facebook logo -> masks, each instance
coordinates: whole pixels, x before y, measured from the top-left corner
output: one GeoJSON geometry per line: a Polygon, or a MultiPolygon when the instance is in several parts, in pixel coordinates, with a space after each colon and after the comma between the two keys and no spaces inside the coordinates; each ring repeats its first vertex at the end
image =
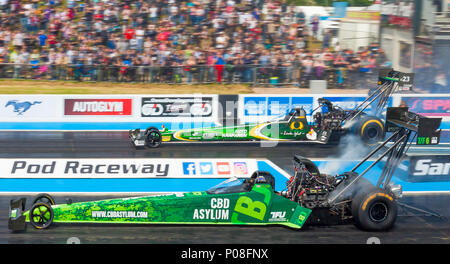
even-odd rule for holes
{"type": "Polygon", "coordinates": [[[200,165],[200,173],[203,175],[212,175],[213,173],[213,166],[211,162],[200,162],[199,167],[200,165]]]}
{"type": "Polygon", "coordinates": [[[194,162],[183,162],[183,171],[184,175],[195,175],[196,173],[196,167],[194,162]]]}

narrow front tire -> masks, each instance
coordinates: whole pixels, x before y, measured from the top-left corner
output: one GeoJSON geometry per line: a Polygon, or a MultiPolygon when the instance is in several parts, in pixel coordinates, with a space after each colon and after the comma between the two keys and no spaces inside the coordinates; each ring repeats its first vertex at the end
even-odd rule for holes
{"type": "Polygon", "coordinates": [[[32,225],[37,229],[45,229],[49,227],[53,222],[54,214],[51,205],[50,205],[46,203],[37,203],[33,205],[29,211],[29,218],[31,225],[32,225]]]}
{"type": "Polygon", "coordinates": [[[40,193],[42,194],[38,194],[33,201],[32,204],[41,203],[46,203],[50,205],[54,205],[56,204],[54,198],[50,195],[46,193],[40,193]]]}

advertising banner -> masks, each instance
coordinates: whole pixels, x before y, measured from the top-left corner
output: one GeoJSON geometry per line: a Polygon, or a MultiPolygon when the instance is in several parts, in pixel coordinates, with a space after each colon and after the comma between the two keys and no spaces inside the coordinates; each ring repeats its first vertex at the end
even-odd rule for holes
{"type": "Polygon", "coordinates": [[[64,99],[64,115],[68,116],[73,115],[89,115],[93,116],[100,115],[117,115],[132,116],[132,98],[122,99],[86,99],[82,98],[80,99],[64,99]]]}
{"type": "MultiPolygon", "coordinates": [[[[263,122],[279,117],[283,117],[292,109],[301,107],[306,111],[308,121],[311,121],[311,112],[318,107],[318,99],[323,97],[331,101],[336,106],[346,110],[354,109],[366,99],[367,95],[363,94],[358,94],[351,96],[334,95],[334,94],[324,96],[324,95],[316,94],[318,95],[304,96],[265,95],[253,96],[255,95],[240,95],[238,115],[242,123],[263,122]]],[[[372,106],[378,102],[374,102],[363,111],[370,113],[372,106]]],[[[389,97],[387,106],[393,106],[394,99],[389,97]]],[[[321,111],[319,108],[317,111],[321,111]]]]}
{"type": "MultiPolygon", "coordinates": [[[[219,119],[225,117],[235,118],[234,114],[221,111],[218,96],[213,94],[205,95],[188,94],[186,95],[4,95],[0,96],[0,130],[126,130],[138,128],[144,129],[150,126],[160,127],[162,124],[171,129],[184,129],[204,126],[209,127],[219,124],[219,119]]],[[[311,122],[311,112],[318,107],[317,99],[324,96],[337,106],[346,109],[353,109],[366,98],[367,94],[356,94],[349,96],[343,96],[339,94],[286,95],[272,94],[244,95],[237,95],[237,120],[240,124],[264,122],[283,117],[292,109],[302,107],[306,112],[308,121],[311,122]]],[[[450,96],[443,94],[422,95],[406,94],[395,94],[388,100],[388,106],[398,106],[406,104],[412,111],[427,116],[434,116],[443,117],[442,128],[447,130],[450,117],[450,96]]],[[[365,111],[370,113],[371,105],[365,111]]]]}
{"type": "Polygon", "coordinates": [[[370,20],[379,21],[380,19],[380,12],[374,11],[347,11],[346,14],[346,18],[353,19],[366,20],[370,20]]]}
{"type": "Polygon", "coordinates": [[[418,96],[414,96],[408,97],[402,96],[401,99],[402,103],[409,107],[409,111],[410,111],[426,116],[440,116],[444,117],[446,116],[450,117],[450,96],[445,97],[443,96],[434,96],[430,97],[418,96]]]}
{"type": "MultiPolygon", "coordinates": [[[[267,115],[267,105],[266,101],[267,101],[266,97],[244,97],[243,100],[243,105],[244,115],[245,117],[250,116],[263,116],[267,115]]],[[[240,102],[242,101],[241,99],[240,102]]]]}
{"type": "Polygon", "coordinates": [[[59,117],[62,115],[62,111],[57,111],[62,108],[60,107],[62,101],[56,96],[39,95],[4,95],[0,97],[0,119],[7,120],[20,120],[38,118],[50,118],[59,117]]]}
{"type": "Polygon", "coordinates": [[[184,97],[170,96],[160,97],[155,96],[151,97],[141,97],[141,117],[211,117],[213,114],[213,96],[199,97],[184,97]]]}
{"type": "Polygon", "coordinates": [[[275,95],[251,96],[253,95],[240,95],[238,113],[241,123],[262,122],[287,115],[289,111],[295,108],[303,107],[308,115],[307,118],[309,118],[309,115],[313,108],[313,96],[297,96],[275,95]]]}
{"type": "Polygon", "coordinates": [[[38,130],[45,131],[49,130],[72,131],[78,130],[93,131],[104,130],[108,131],[116,130],[145,129],[150,126],[165,127],[176,129],[184,129],[205,126],[209,127],[218,124],[219,112],[218,95],[199,95],[195,94],[177,95],[119,95],[0,95],[0,130],[38,130]]]}
{"type": "Polygon", "coordinates": [[[0,167],[3,169],[0,178],[17,178],[21,179],[34,178],[140,178],[228,178],[234,176],[241,178],[245,178],[250,177],[253,172],[257,170],[257,161],[253,159],[0,159],[0,167]]]}
{"type": "MultiPolygon", "coordinates": [[[[330,100],[333,104],[334,105],[339,107],[345,110],[350,110],[354,109],[365,100],[367,96],[365,95],[361,95],[359,96],[326,96],[323,98],[330,100]]],[[[374,106],[376,106],[377,101],[375,101],[367,107],[364,111],[370,113],[374,106]]],[[[387,107],[393,106],[393,99],[389,98],[387,103],[387,107]]]]}
{"type": "Polygon", "coordinates": [[[438,181],[436,182],[450,181],[450,155],[430,155],[428,156],[411,156],[409,163],[409,176],[408,181],[413,182],[427,182],[438,181]]]}
{"type": "Polygon", "coordinates": [[[405,1],[385,1],[381,6],[381,22],[383,27],[396,27],[406,29],[410,29],[412,26],[412,18],[414,14],[415,10],[415,6],[413,2],[409,0],[405,1]]]}

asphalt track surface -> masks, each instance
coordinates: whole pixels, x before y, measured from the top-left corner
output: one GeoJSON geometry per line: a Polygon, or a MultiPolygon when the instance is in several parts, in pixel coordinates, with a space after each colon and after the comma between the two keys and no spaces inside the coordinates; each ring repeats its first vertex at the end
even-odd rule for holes
{"type": "Polygon", "coordinates": [[[214,158],[218,157],[239,158],[284,158],[289,157],[293,154],[302,154],[311,157],[324,157],[337,154],[339,150],[335,147],[321,144],[278,143],[277,147],[272,147],[274,143],[268,143],[263,148],[259,142],[237,143],[225,143],[220,145],[212,143],[162,143],[159,148],[137,150],[132,147],[127,132],[0,132],[0,158],[17,158],[22,157],[35,158],[72,158],[76,157],[85,158],[103,157],[110,158],[126,157],[170,158],[214,158]]]}
{"type": "MultiPolygon", "coordinates": [[[[8,208],[10,200],[22,196],[0,195],[0,243],[66,243],[69,238],[76,237],[83,243],[136,243],[189,244],[194,243],[219,244],[226,243],[259,244],[263,243],[274,244],[324,243],[351,244],[365,244],[370,237],[376,237],[383,243],[450,243],[450,224],[447,220],[450,216],[450,195],[435,195],[404,196],[400,202],[437,213],[443,217],[429,216],[409,210],[401,209],[396,224],[390,232],[364,232],[351,225],[342,225],[326,227],[310,226],[299,231],[279,226],[262,227],[242,226],[218,226],[148,225],[56,224],[46,230],[37,230],[29,225],[26,232],[12,233],[7,229],[8,208]]],[[[331,146],[291,143],[281,144],[274,148],[263,148],[257,143],[237,144],[233,143],[220,145],[214,144],[164,144],[159,149],[135,150],[129,144],[127,133],[122,132],[0,132],[0,158],[101,158],[130,158],[134,157],[165,158],[210,158],[221,157],[226,158],[235,157],[268,158],[284,169],[290,168],[292,155],[297,154],[312,158],[322,158],[339,155],[340,151],[339,146],[331,146]]],[[[74,202],[117,197],[112,195],[104,196],[59,196],[55,196],[57,203],[65,203],[65,198],[71,198],[74,202]]],[[[24,196],[28,198],[27,208],[29,207],[32,196],[24,196]]]]}

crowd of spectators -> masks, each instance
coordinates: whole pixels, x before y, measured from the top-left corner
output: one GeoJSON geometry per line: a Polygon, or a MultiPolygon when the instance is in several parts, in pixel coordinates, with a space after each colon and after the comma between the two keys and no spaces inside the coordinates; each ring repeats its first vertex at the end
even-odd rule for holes
{"type": "Polygon", "coordinates": [[[300,83],[312,79],[324,79],[332,77],[337,84],[344,84],[351,74],[361,75],[383,65],[388,66],[383,51],[375,44],[357,52],[339,49],[339,44],[331,45],[331,35],[329,31],[319,32],[319,19],[315,17],[307,20],[305,14],[300,10],[288,5],[284,1],[258,0],[93,0],[31,0],[27,1],[11,0],[0,0],[0,75],[12,74],[11,78],[32,78],[71,79],[83,80],[86,75],[92,80],[175,82],[255,82],[258,78],[266,81],[276,78],[278,83],[300,83]],[[322,43],[313,47],[318,34],[324,34],[322,43]]]}

